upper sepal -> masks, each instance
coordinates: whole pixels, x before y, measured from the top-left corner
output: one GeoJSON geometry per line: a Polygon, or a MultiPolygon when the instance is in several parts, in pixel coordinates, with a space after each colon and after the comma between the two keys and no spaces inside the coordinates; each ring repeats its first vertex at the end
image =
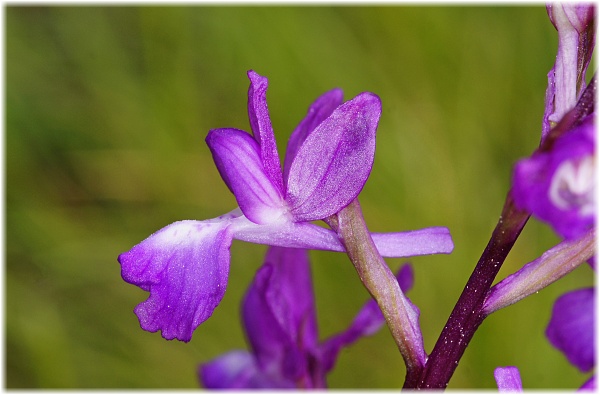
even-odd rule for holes
{"type": "Polygon", "coordinates": [[[299,149],[290,167],[286,192],[286,200],[296,221],[306,221],[323,219],[336,213],[346,206],[359,194],[367,180],[373,164],[375,149],[375,137],[381,111],[381,103],[379,97],[371,93],[365,92],[338,107],[335,111],[309,134],[299,149]]]}

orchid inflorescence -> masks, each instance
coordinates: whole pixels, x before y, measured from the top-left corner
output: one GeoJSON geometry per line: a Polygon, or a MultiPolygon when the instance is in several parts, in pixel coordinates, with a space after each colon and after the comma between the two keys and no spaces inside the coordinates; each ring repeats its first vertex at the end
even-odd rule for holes
{"type": "MultiPolygon", "coordinates": [[[[382,258],[451,253],[454,247],[448,228],[436,227],[393,233],[373,233],[368,230],[357,199],[371,172],[382,102],[376,94],[365,92],[345,102],[340,88],[323,93],[312,105],[290,137],[282,167],[266,101],[267,78],[249,70],[248,113],[251,133],[229,127],[209,131],[206,141],[222,179],[235,197],[239,207],[214,219],[178,221],[163,228],[118,257],[123,279],[149,293],[149,297],[134,309],[143,330],[161,333],[164,338],[189,342],[196,328],[211,316],[226,292],[233,239],[270,246],[241,304],[242,320],[250,350],[234,350],[198,366],[198,377],[205,388],[327,388],[326,374],[333,369],[340,350],[377,331],[386,323],[407,367],[404,388],[445,389],[460,359],[480,324],[493,312],[513,304],[551,284],[587,261],[594,268],[595,226],[595,76],[588,84],[585,77],[595,42],[595,8],[591,5],[548,5],[549,18],[558,31],[559,43],[555,66],[549,71],[540,147],[515,165],[512,182],[498,224],[431,353],[426,354],[419,322],[420,311],[405,294],[414,284],[411,264],[405,264],[395,276],[382,258]],[[319,340],[308,250],[346,252],[371,298],[345,330],[324,340],[319,340]],[[493,286],[495,277],[530,215],[550,225],[564,240],[493,286]]],[[[556,300],[546,332],[547,339],[584,373],[594,369],[594,287],[569,292],[556,300]]],[[[500,390],[519,391],[523,388],[518,366],[501,366],[492,372],[500,390]]],[[[583,389],[595,389],[595,375],[583,383],[583,389]]]]}

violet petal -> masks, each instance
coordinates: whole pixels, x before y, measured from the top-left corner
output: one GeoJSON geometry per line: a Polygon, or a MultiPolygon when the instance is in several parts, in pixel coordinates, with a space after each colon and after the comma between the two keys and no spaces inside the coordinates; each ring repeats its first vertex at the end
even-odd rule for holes
{"type": "Polygon", "coordinates": [[[494,375],[498,388],[500,392],[521,392],[523,391],[521,379],[520,374],[518,368],[511,366],[505,367],[497,367],[494,371],[494,375]]]}
{"type": "Polygon", "coordinates": [[[340,106],[309,135],[301,146],[290,167],[285,200],[290,204],[292,215],[296,221],[306,221],[322,219],[334,214],[350,203],[361,191],[370,173],[374,159],[376,130],[381,112],[381,103],[379,98],[371,93],[363,93],[340,106]]]}
{"type": "MultiPolygon", "coordinates": [[[[235,238],[243,241],[274,246],[345,252],[345,248],[334,231],[311,223],[303,222],[280,222],[258,225],[240,216],[235,223],[235,238]]],[[[401,257],[445,253],[450,253],[453,248],[452,238],[447,228],[439,227],[433,227],[413,231],[390,233],[371,233],[372,239],[380,254],[384,257],[401,257]]]]}
{"type": "Polygon", "coordinates": [[[531,157],[521,160],[516,164],[513,175],[513,187],[512,192],[516,205],[520,208],[528,211],[540,219],[552,225],[556,232],[566,238],[575,238],[594,226],[595,217],[594,212],[595,201],[594,197],[595,179],[594,175],[595,127],[593,116],[589,116],[581,125],[565,134],[556,141],[552,150],[548,152],[536,152],[531,157]]]}
{"type": "Polygon", "coordinates": [[[546,335],[553,346],[562,351],[570,362],[579,368],[582,372],[586,372],[593,368],[595,361],[594,326],[594,288],[587,288],[570,292],[563,295],[557,299],[554,305],[551,319],[546,330],[546,335]]]}
{"type": "Polygon", "coordinates": [[[216,165],[222,177],[235,196],[242,211],[247,218],[256,223],[260,224],[279,220],[281,216],[285,215],[286,208],[280,189],[275,185],[266,173],[259,155],[260,146],[247,132],[235,129],[216,129],[209,132],[206,141],[212,153],[216,165]]]}
{"type": "Polygon", "coordinates": [[[279,190],[283,190],[283,183],[281,166],[275,138],[269,114],[266,97],[266,93],[268,86],[268,79],[258,74],[250,69],[247,74],[251,82],[248,93],[248,111],[251,128],[255,138],[260,147],[260,155],[266,174],[271,181],[279,190]]]}
{"type": "Polygon", "coordinates": [[[594,373],[578,390],[578,392],[582,391],[587,392],[596,391],[596,376],[594,373]]]}
{"type": "Polygon", "coordinates": [[[332,114],[337,107],[342,104],[343,98],[343,91],[340,89],[334,89],[325,93],[315,100],[309,108],[306,116],[299,124],[291,135],[288,141],[284,165],[284,180],[287,184],[288,173],[292,163],[300,147],[310,133],[321,123],[332,114]]]}
{"type": "Polygon", "coordinates": [[[236,350],[220,356],[211,361],[201,365],[198,371],[199,378],[206,389],[241,389],[264,388],[294,388],[293,382],[285,381],[278,377],[272,377],[259,368],[253,355],[246,351],[236,350]]]}
{"type": "Polygon", "coordinates": [[[164,338],[170,340],[175,338],[186,342],[190,340],[195,329],[210,316],[223,297],[227,284],[230,254],[229,250],[232,238],[229,228],[230,223],[228,219],[207,221],[184,221],[176,222],[156,232],[127,252],[120,255],[118,259],[122,268],[122,276],[125,281],[150,292],[149,298],[137,306],[134,310],[139,319],[142,329],[152,332],[161,331],[164,338]]]}
{"type": "Polygon", "coordinates": [[[278,371],[281,376],[293,381],[300,379],[308,370],[305,353],[317,343],[316,317],[307,251],[300,249],[270,247],[264,265],[259,269],[243,301],[242,316],[249,342],[258,361],[261,366],[269,366],[278,371]]]}

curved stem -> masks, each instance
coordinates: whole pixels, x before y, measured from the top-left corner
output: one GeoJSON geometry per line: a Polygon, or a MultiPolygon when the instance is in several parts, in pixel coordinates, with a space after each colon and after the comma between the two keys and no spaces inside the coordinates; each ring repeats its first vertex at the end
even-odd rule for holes
{"type": "Polygon", "coordinates": [[[407,380],[413,381],[420,375],[426,360],[421,332],[418,323],[419,310],[406,298],[393,274],[379,253],[372,240],[362,214],[359,202],[356,198],[345,208],[335,215],[328,218],[327,222],[337,234],[347,251],[348,255],[365,287],[377,302],[384,316],[394,339],[404,359],[407,369],[407,380]]]}

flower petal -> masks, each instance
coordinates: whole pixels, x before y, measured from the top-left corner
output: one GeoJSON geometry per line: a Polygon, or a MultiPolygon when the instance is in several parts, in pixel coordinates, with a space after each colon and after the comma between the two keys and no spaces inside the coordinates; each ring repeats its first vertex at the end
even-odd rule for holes
{"type": "Polygon", "coordinates": [[[385,257],[404,257],[434,254],[448,254],[452,252],[454,247],[452,238],[449,230],[444,227],[431,227],[418,230],[404,232],[388,233],[372,233],[371,236],[380,254],[385,257]]]}
{"type": "Polygon", "coordinates": [[[343,91],[340,89],[334,89],[325,93],[315,100],[309,108],[307,114],[294,131],[288,141],[284,165],[284,181],[287,185],[288,172],[300,147],[311,132],[328,117],[329,117],[338,106],[342,104],[343,98],[343,91]]]}
{"type": "Polygon", "coordinates": [[[253,355],[246,351],[236,350],[220,356],[215,359],[200,366],[198,372],[199,379],[206,389],[241,389],[264,388],[294,388],[293,382],[283,381],[275,377],[272,377],[263,372],[257,364],[253,355]]]}
{"type": "MultiPolygon", "coordinates": [[[[288,222],[284,221],[258,225],[242,217],[235,221],[235,238],[247,242],[285,247],[345,252],[345,248],[334,231],[311,223],[303,222],[288,222]]],[[[413,231],[390,233],[371,233],[372,239],[380,254],[384,257],[404,257],[443,253],[450,253],[453,249],[453,243],[448,229],[443,227],[433,227],[413,231]]]]}
{"type": "Polygon", "coordinates": [[[279,371],[280,376],[295,382],[308,372],[307,360],[303,355],[316,344],[317,336],[316,319],[312,285],[307,251],[302,249],[272,247],[268,250],[264,265],[259,270],[244,299],[242,310],[242,316],[249,342],[260,365],[273,372],[279,371]]]}
{"type": "Polygon", "coordinates": [[[256,223],[265,223],[277,220],[285,213],[285,203],[280,189],[274,184],[265,171],[259,155],[260,148],[254,139],[246,132],[235,129],[216,129],[209,132],[206,141],[212,153],[216,165],[222,177],[236,198],[241,210],[247,218],[256,223]]]}
{"type": "Polygon", "coordinates": [[[594,288],[588,288],[568,292],[557,299],[554,305],[551,319],[546,330],[546,334],[551,344],[563,352],[569,361],[583,372],[588,371],[594,367],[595,361],[594,326],[594,288]]]}
{"type": "Polygon", "coordinates": [[[593,229],[579,239],[565,240],[544,253],[541,257],[525,265],[521,269],[507,277],[492,287],[487,296],[483,308],[483,312],[488,315],[495,311],[513,304],[526,297],[535,293],[569,273],[591,257],[595,252],[595,230],[593,229]]]}
{"type": "Polygon", "coordinates": [[[170,340],[175,338],[186,342],[191,339],[193,331],[210,316],[223,297],[227,284],[230,257],[229,250],[232,239],[229,229],[230,219],[218,219],[206,221],[182,221],[174,223],[156,232],[127,252],[120,255],[118,259],[122,268],[122,276],[125,281],[150,292],[149,298],[137,306],[134,310],[139,319],[142,329],[152,332],[161,331],[164,338],[170,340]]]}
{"type": "Polygon", "coordinates": [[[281,166],[275,138],[268,110],[266,98],[266,93],[268,86],[268,79],[258,74],[250,69],[247,74],[251,82],[248,93],[248,111],[251,128],[255,138],[260,147],[260,157],[267,175],[270,180],[279,190],[283,190],[283,183],[281,166]]]}
{"type": "Polygon", "coordinates": [[[506,367],[497,367],[494,371],[494,375],[498,388],[500,392],[522,392],[523,389],[520,374],[518,368],[513,366],[508,366],[506,367]]]}
{"type": "Polygon", "coordinates": [[[594,226],[595,218],[594,208],[595,168],[594,164],[595,146],[595,123],[592,115],[584,120],[581,125],[558,138],[551,151],[537,152],[530,157],[521,160],[516,164],[513,175],[513,185],[512,194],[518,207],[532,213],[538,218],[552,225],[556,232],[566,238],[575,238],[594,226]]]}
{"type": "Polygon", "coordinates": [[[286,200],[296,221],[306,221],[323,219],[337,212],[351,202],[361,191],[370,173],[374,159],[376,130],[381,112],[381,102],[375,94],[363,93],[341,105],[310,134],[299,149],[290,167],[286,193],[286,200]]]}

